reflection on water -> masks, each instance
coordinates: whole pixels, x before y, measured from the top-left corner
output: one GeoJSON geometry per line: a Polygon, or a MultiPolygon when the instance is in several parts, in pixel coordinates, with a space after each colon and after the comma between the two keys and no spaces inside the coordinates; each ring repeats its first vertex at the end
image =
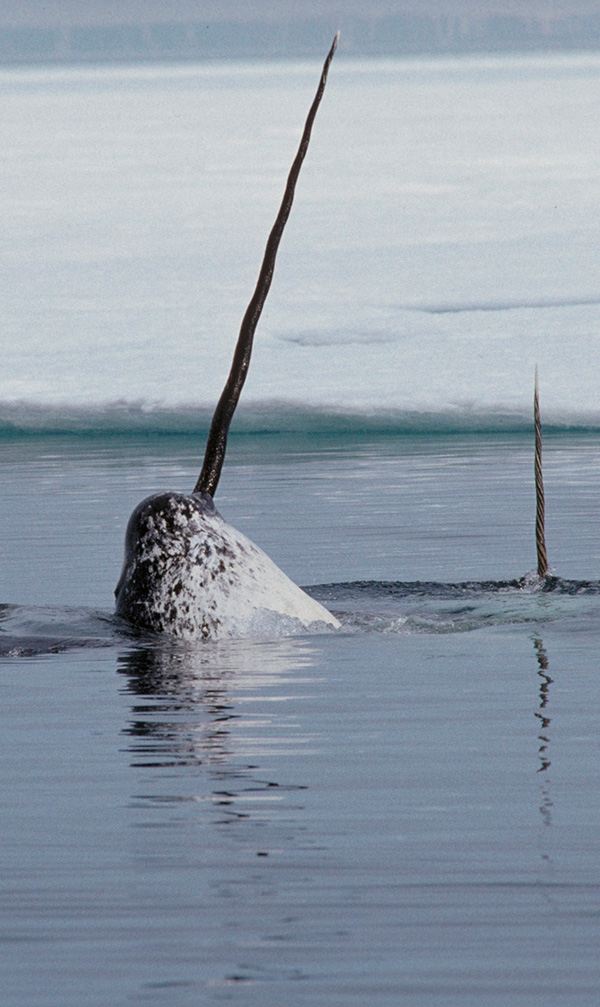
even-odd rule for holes
{"type": "Polygon", "coordinates": [[[565,637],[553,626],[549,661],[540,633],[495,631],[440,636],[355,633],[263,643],[201,646],[121,636],[109,650],[71,652],[32,661],[3,662],[2,744],[5,801],[3,855],[10,869],[0,904],[0,918],[10,938],[13,1004],[43,1007],[142,1003],[183,1007],[235,997],[247,1007],[312,1003],[388,1007],[397,1004],[553,1006],[596,1004],[600,981],[598,958],[597,806],[589,798],[598,774],[598,712],[589,701],[596,680],[598,636],[576,631],[581,648],[570,670],[569,690],[550,683],[549,663],[564,670],[572,656],[573,634],[565,637]],[[556,809],[551,828],[550,775],[556,809]]]}
{"type": "Polygon", "coordinates": [[[119,670],[127,676],[127,691],[133,695],[131,718],[123,733],[127,736],[132,768],[159,770],[184,769],[184,775],[160,773],[152,782],[161,781],[161,791],[135,795],[135,801],[146,806],[189,801],[206,803],[216,811],[215,824],[227,824],[271,807],[289,792],[301,790],[304,786],[258,777],[257,760],[266,753],[281,754],[306,740],[298,736],[297,726],[283,708],[287,678],[293,673],[295,682],[300,681],[298,672],[312,662],[312,648],[308,640],[280,640],[262,644],[235,643],[195,646],[171,639],[132,647],[119,655],[119,670]],[[184,796],[186,768],[201,770],[192,774],[192,792],[184,796]],[[257,698],[261,699],[259,715],[251,709],[257,698]],[[272,705],[272,715],[265,711],[264,700],[272,705]],[[170,792],[163,792],[166,779],[170,792]]]}
{"type": "Polygon", "coordinates": [[[539,709],[534,714],[540,721],[540,732],[538,736],[540,741],[539,753],[541,764],[537,772],[546,772],[551,764],[548,755],[548,748],[550,740],[548,734],[548,730],[551,720],[547,712],[547,708],[549,697],[549,686],[553,682],[548,673],[548,660],[547,653],[540,639],[535,639],[534,644],[538,661],[538,674],[540,678],[540,689],[539,693],[540,699],[539,709]]]}
{"type": "Polygon", "coordinates": [[[167,767],[207,763],[215,765],[224,762],[231,753],[228,744],[228,721],[235,715],[228,700],[227,685],[228,672],[224,668],[215,673],[208,656],[199,651],[194,654],[195,673],[190,669],[189,654],[174,641],[168,641],[162,646],[152,645],[131,649],[119,658],[119,668],[129,676],[129,689],[139,699],[131,707],[132,719],[124,732],[132,738],[128,749],[135,759],[132,765],[167,767]]]}
{"type": "MultiPolygon", "coordinates": [[[[534,713],[539,722],[539,731],[538,735],[539,745],[538,752],[540,764],[537,772],[542,774],[540,811],[544,825],[548,827],[552,825],[552,813],[553,803],[550,793],[550,777],[546,774],[551,765],[549,754],[551,718],[548,714],[549,690],[553,681],[548,672],[549,664],[546,650],[540,638],[534,638],[534,646],[538,662],[539,690],[539,707],[534,713]]],[[[547,859],[547,854],[542,855],[547,859]]]]}

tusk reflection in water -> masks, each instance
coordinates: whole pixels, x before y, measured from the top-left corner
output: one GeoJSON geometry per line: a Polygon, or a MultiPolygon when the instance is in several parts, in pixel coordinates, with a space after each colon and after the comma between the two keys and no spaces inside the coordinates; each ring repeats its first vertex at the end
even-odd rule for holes
{"type": "MultiPolygon", "coordinates": [[[[534,714],[539,722],[539,731],[538,735],[539,745],[538,752],[540,764],[537,772],[546,775],[551,765],[549,754],[551,718],[548,713],[549,693],[550,686],[553,681],[548,672],[549,665],[548,658],[543,642],[540,638],[534,638],[534,648],[537,656],[539,683],[539,705],[534,714]]],[[[545,775],[542,782],[540,812],[545,826],[550,826],[552,822],[551,811],[553,804],[550,794],[550,779],[545,775]]]]}

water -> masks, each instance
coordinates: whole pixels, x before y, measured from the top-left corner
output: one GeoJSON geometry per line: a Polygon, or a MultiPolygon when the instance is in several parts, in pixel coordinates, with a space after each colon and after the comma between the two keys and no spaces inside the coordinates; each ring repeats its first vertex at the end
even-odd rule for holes
{"type": "Polygon", "coordinates": [[[9,1007],[114,1007],[128,1004],[353,1005],[596,1005],[599,994],[598,748],[599,552],[597,529],[600,440],[594,363],[597,353],[597,144],[589,142],[599,72],[596,56],[450,62],[344,65],[332,76],[292,219],[216,501],[222,514],[341,617],[338,633],[193,645],[136,634],[111,616],[127,517],[141,498],[160,489],[190,490],[197,477],[206,425],[273,213],[288,155],[313,85],[313,68],[46,72],[3,75],[5,267],[5,363],[0,378],[0,657],[2,777],[0,936],[3,1002],[9,1007]],[[535,566],[531,391],[534,359],[541,369],[548,550],[556,578],[545,591],[529,575],[535,566]]]}
{"type": "Polygon", "coordinates": [[[319,446],[248,437],[234,439],[219,507],[298,579],[342,617],[343,631],[327,635],[192,646],[133,635],[111,619],[110,600],[128,507],[160,484],[187,488],[196,477],[197,447],[190,438],[6,441],[3,446],[3,597],[11,600],[2,613],[3,899],[4,996],[6,1004],[244,1003],[414,1003],[593,1004],[598,995],[597,744],[598,581],[586,581],[597,567],[590,475],[600,449],[598,437],[547,439],[548,500],[565,500],[577,485],[577,524],[568,507],[555,513],[548,545],[570,579],[549,592],[492,578],[520,578],[533,564],[531,446],[526,437],[514,437],[327,439],[319,446]]]}

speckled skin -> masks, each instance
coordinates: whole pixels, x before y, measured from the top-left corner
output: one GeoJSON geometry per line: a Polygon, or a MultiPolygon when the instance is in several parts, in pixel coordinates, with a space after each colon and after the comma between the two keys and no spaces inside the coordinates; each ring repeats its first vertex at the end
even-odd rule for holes
{"type": "Polygon", "coordinates": [[[298,587],[251,541],[224,521],[208,494],[160,493],[147,498],[134,510],[127,527],[123,570],[115,592],[117,614],[141,628],[182,637],[214,639],[263,635],[265,631],[290,632],[339,626],[338,620],[298,587]]]}

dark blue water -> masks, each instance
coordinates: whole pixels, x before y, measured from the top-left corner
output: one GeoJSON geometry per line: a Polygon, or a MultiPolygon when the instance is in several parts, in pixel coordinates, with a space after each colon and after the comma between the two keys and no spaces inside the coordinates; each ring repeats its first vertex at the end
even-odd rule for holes
{"type": "Polygon", "coordinates": [[[153,489],[190,489],[199,466],[194,443],[180,438],[17,439],[0,445],[2,467],[0,635],[0,741],[3,772],[1,937],[3,1002],[11,1007],[149,1004],[414,1005],[595,1005],[600,992],[597,781],[599,777],[597,477],[600,442],[595,436],[546,439],[545,458],[549,554],[560,580],[548,592],[520,578],[534,567],[531,447],[527,437],[471,437],[296,440],[248,438],[235,440],[217,503],[225,516],[259,543],[299,582],[308,586],[344,620],[341,632],[313,637],[192,645],[133,635],[111,618],[111,593],[119,572],[124,524],[133,505],[153,489]]]}

